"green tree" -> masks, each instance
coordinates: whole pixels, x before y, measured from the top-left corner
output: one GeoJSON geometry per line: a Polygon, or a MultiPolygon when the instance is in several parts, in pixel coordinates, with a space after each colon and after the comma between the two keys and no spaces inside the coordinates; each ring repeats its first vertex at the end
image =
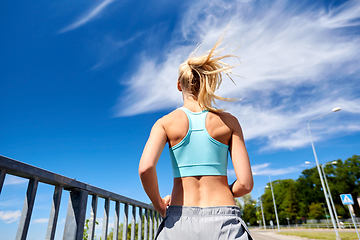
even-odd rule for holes
{"type": "MultiPolygon", "coordinates": [[[[355,202],[357,198],[360,194],[360,156],[356,155],[351,156],[353,157],[347,159],[343,162],[341,159],[337,160],[337,165],[326,165],[325,171],[327,175],[328,182],[333,199],[337,208],[342,215],[340,216],[348,218],[350,217],[347,207],[343,205],[340,198],[340,194],[351,194],[355,202]]],[[[356,215],[359,216],[360,212],[359,205],[354,203],[354,210],[356,215]]]]}
{"type": "Polygon", "coordinates": [[[325,201],[319,176],[317,168],[315,167],[309,169],[305,169],[301,174],[297,180],[296,183],[297,192],[299,204],[299,217],[307,218],[309,210],[309,207],[311,203],[321,202],[325,201]]]}
{"type": "Polygon", "coordinates": [[[243,204],[242,204],[236,199],[235,198],[236,204],[236,205],[240,206],[240,207],[242,214],[242,219],[247,223],[252,226],[257,224],[256,206],[256,202],[253,198],[252,200],[251,194],[248,194],[240,198],[241,199],[243,204]]]}
{"type": "MultiPolygon", "coordinates": [[[[120,240],[124,239],[123,238],[123,223],[120,223],[119,227],[118,238],[120,240]]],[[[114,229],[112,227],[108,235],[107,240],[113,240],[114,229]]],[[[131,223],[130,223],[127,228],[127,237],[125,238],[130,239],[131,237],[131,223]]],[[[135,238],[136,240],[138,239],[137,232],[138,228],[138,224],[136,224],[136,229],[135,234],[136,232],[135,238]]]]}
{"type": "Polygon", "coordinates": [[[314,202],[310,204],[309,208],[308,217],[311,219],[320,219],[324,217],[324,210],[322,204],[323,203],[314,203],[314,202]]]}
{"type": "MultiPolygon", "coordinates": [[[[286,179],[284,180],[277,180],[272,182],[272,184],[276,205],[279,221],[280,224],[287,224],[287,217],[295,221],[298,217],[298,213],[299,205],[297,192],[296,181],[292,179],[286,179]]],[[[269,183],[267,188],[265,188],[265,193],[261,196],[265,218],[269,221],[271,220],[276,224],[276,218],[274,206],[273,199],[269,183]]]]}
{"type": "Polygon", "coordinates": [[[280,212],[279,217],[279,221],[283,223],[285,222],[285,219],[290,218],[290,219],[295,221],[297,219],[298,215],[298,211],[299,207],[298,202],[298,197],[297,192],[296,181],[292,179],[286,179],[281,181],[278,186],[276,187],[282,189],[277,193],[278,197],[275,199],[280,203],[276,204],[280,207],[278,207],[278,211],[280,212]]]}
{"type": "Polygon", "coordinates": [[[239,202],[238,198],[235,198],[235,202],[236,206],[237,206],[241,209],[239,210],[242,210],[242,205],[240,201],[239,202]]]}
{"type": "MultiPolygon", "coordinates": [[[[89,219],[86,219],[85,222],[84,230],[83,235],[83,240],[88,240],[89,232],[89,219]]],[[[95,223],[97,225],[99,224],[97,220],[95,223]]],[[[94,238],[95,240],[97,239],[96,236],[94,238]]],[[[101,240],[101,238],[99,239],[101,240]]]]}
{"type": "MultiPolygon", "coordinates": [[[[123,223],[120,223],[119,228],[118,239],[121,240],[123,239],[123,223]]],[[[130,222],[127,227],[127,235],[126,239],[129,240],[131,237],[131,228],[132,224],[130,222]]],[[[113,240],[114,229],[112,227],[108,235],[107,240],[113,240]]],[[[139,239],[138,238],[138,223],[136,223],[135,228],[135,240],[139,239]]],[[[143,214],[142,219],[142,236],[144,236],[144,229],[145,217],[143,214]]],[[[148,219],[148,226],[147,233],[149,237],[150,226],[150,222],[148,219]]],[[[156,233],[153,233],[153,235],[154,237],[156,233]]],[[[154,223],[154,218],[153,220],[153,225],[154,223]]]]}
{"type": "Polygon", "coordinates": [[[243,220],[251,226],[257,225],[257,219],[256,210],[256,206],[252,204],[249,204],[244,206],[243,214],[242,216],[243,220]]]}
{"type": "MultiPolygon", "coordinates": [[[[336,165],[331,164],[327,164],[324,169],[327,179],[332,197],[339,217],[348,218],[350,217],[348,210],[342,203],[340,198],[340,194],[351,193],[354,200],[360,195],[360,156],[355,155],[343,161],[339,158],[336,165]]],[[[296,181],[299,210],[299,217],[305,217],[309,216],[309,206],[313,203],[326,202],[322,188],[318,172],[317,167],[312,167],[314,168],[304,170],[296,181]]],[[[360,210],[358,205],[354,204],[355,211],[356,215],[360,216],[360,210]]]]}

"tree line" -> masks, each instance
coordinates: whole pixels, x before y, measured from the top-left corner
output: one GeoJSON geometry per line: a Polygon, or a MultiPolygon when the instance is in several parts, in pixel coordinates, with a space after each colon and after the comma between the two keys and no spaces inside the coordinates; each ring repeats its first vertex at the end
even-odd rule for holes
{"type": "MultiPolygon", "coordinates": [[[[272,185],[274,194],[279,221],[283,225],[288,224],[288,219],[293,223],[301,223],[308,219],[324,219],[328,217],[328,211],[318,171],[316,166],[309,169],[305,169],[297,180],[289,179],[272,181],[272,185]]],[[[339,158],[336,165],[328,164],[324,168],[330,190],[339,219],[342,218],[351,218],[347,206],[343,205],[339,194],[351,194],[354,201],[354,211],[356,216],[360,216],[360,211],[357,199],[360,195],[360,156],[355,155],[343,161],[339,158]]],[[[256,225],[261,218],[260,202],[253,199],[249,194],[241,198],[242,202],[237,201],[242,210],[242,219],[251,226],[256,225]]],[[[269,186],[261,196],[264,214],[267,225],[271,219],[275,225],[276,219],[271,190],[269,186]]]]}

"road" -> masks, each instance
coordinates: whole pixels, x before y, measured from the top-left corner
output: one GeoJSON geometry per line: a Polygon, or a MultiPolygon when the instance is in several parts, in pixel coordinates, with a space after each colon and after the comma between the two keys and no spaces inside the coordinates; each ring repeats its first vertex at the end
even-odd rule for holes
{"type": "Polygon", "coordinates": [[[252,229],[254,230],[250,230],[250,232],[254,240],[301,240],[306,240],[307,238],[298,237],[294,236],[281,235],[276,233],[277,232],[271,231],[262,230],[258,230],[252,229]]]}

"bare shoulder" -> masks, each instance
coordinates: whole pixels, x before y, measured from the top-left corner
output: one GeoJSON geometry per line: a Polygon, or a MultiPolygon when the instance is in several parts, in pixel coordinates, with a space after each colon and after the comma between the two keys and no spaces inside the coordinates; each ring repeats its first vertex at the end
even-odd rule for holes
{"type": "Polygon", "coordinates": [[[177,109],[173,111],[159,119],[158,121],[165,126],[171,125],[186,118],[187,118],[185,113],[181,110],[179,109],[177,109]]]}
{"type": "Polygon", "coordinates": [[[241,127],[239,122],[237,118],[231,114],[227,112],[220,112],[218,113],[213,113],[216,114],[232,131],[236,131],[241,130],[241,127]]]}

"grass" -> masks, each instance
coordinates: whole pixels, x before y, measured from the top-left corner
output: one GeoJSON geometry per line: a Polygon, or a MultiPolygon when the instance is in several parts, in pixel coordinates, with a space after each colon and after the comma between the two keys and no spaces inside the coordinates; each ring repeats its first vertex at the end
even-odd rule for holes
{"type": "MultiPolygon", "coordinates": [[[[290,235],[304,237],[312,239],[318,239],[335,240],[335,236],[336,236],[334,232],[328,232],[306,231],[293,231],[289,232],[281,232],[280,234],[286,235],[290,235]]],[[[340,236],[342,240],[357,240],[358,238],[356,232],[339,232],[339,236],[340,236]]]]}

